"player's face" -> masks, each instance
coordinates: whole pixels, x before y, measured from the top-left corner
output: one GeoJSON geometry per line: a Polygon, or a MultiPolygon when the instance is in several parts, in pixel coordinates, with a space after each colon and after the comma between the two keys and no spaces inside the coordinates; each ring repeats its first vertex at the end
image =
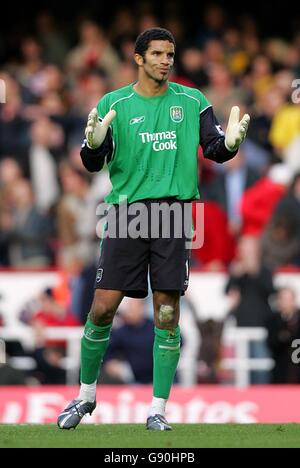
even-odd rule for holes
{"type": "Polygon", "coordinates": [[[174,59],[175,53],[174,44],[166,40],[154,40],[150,42],[150,43],[145,55],[142,66],[146,75],[151,78],[157,82],[163,82],[167,81],[171,70],[174,63],[174,59]]]}

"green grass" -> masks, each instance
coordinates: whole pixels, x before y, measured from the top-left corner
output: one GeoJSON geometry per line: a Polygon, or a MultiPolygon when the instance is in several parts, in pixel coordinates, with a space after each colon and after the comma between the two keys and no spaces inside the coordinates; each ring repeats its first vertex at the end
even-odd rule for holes
{"type": "Polygon", "coordinates": [[[109,448],[192,448],[211,447],[215,448],[232,447],[256,447],[260,448],[283,447],[300,447],[300,424],[263,424],[241,425],[232,424],[224,425],[192,424],[173,424],[173,432],[152,432],[146,431],[144,425],[125,424],[107,425],[102,425],[81,425],[74,431],[66,431],[60,430],[54,425],[0,425],[0,448],[22,448],[26,447],[35,448],[39,447],[46,448],[50,447],[69,448],[84,447],[93,448],[98,447],[109,448]]]}

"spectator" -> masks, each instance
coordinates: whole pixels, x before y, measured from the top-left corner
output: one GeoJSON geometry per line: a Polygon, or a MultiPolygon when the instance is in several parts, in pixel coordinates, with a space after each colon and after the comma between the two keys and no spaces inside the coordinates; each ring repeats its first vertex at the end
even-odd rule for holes
{"type": "Polygon", "coordinates": [[[34,330],[35,334],[35,348],[32,355],[36,362],[37,366],[32,375],[33,377],[37,378],[40,383],[45,384],[66,384],[66,376],[65,371],[62,365],[62,360],[65,356],[66,340],[47,339],[45,332],[48,327],[68,327],[79,326],[80,323],[69,310],[62,306],[55,298],[53,289],[48,288],[40,296],[38,302],[38,308],[33,314],[31,318],[30,323],[34,330]]]}
{"type": "Polygon", "coordinates": [[[44,64],[42,57],[42,49],[40,44],[36,38],[31,35],[21,39],[20,49],[21,47],[22,62],[17,71],[17,78],[24,88],[24,92],[25,102],[29,104],[35,103],[41,92],[40,85],[40,73],[42,72],[44,64]]]}
{"type": "Polygon", "coordinates": [[[110,36],[112,43],[117,47],[121,40],[122,42],[122,38],[131,36],[135,37],[136,33],[136,24],[135,19],[133,15],[129,6],[120,6],[114,13],[114,18],[110,28],[110,36]]]}
{"type": "Polygon", "coordinates": [[[80,40],[78,45],[68,53],[67,61],[69,70],[73,73],[80,74],[81,72],[100,67],[107,73],[109,80],[112,80],[113,76],[118,72],[119,60],[117,54],[107,39],[102,29],[94,22],[89,20],[84,20],[80,26],[80,40]]]}
{"type": "Polygon", "coordinates": [[[300,173],[296,173],[294,177],[286,195],[281,199],[276,207],[275,211],[274,216],[279,215],[286,214],[297,226],[298,234],[300,237],[300,173]]]}
{"type": "Polygon", "coordinates": [[[181,53],[180,58],[181,72],[183,76],[187,78],[197,86],[201,89],[203,87],[208,85],[208,78],[207,71],[205,65],[203,53],[201,50],[194,45],[191,45],[184,48],[181,53]]]}
{"type": "Polygon", "coordinates": [[[279,89],[278,89],[273,86],[258,97],[255,101],[253,112],[253,116],[251,120],[251,125],[249,129],[248,139],[250,139],[264,149],[271,153],[274,150],[269,137],[272,121],[275,115],[284,103],[284,97],[279,89]]]}
{"type": "Polygon", "coordinates": [[[131,382],[143,384],[148,384],[152,382],[153,362],[152,351],[153,353],[154,327],[153,322],[145,316],[145,304],[143,300],[137,299],[129,299],[124,303],[124,308],[121,313],[121,325],[117,328],[113,329],[111,339],[108,350],[105,357],[104,371],[107,379],[116,383],[127,383],[131,382]]]}
{"type": "Polygon", "coordinates": [[[241,200],[241,207],[242,225],[241,234],[246,235],[257,236],[261,235],[265,227],[269,221],[276,206],[286,192],[292,176],[290,169],[285,164],[276,164],[270,168],[266,176],[257,181],[252,187],[246,190],[241,200]]]}
{"type": "Polygon", "coordinates": [[[6,227],[11,225],[11,219],[10,210],[12,209],[13,201],[12,195],[14,186],[23,178],[21,168],[15,159],[7,157],[0,162],[0,266],[9,266],[10,261],[9,256],[9,238],[6,232],[6,227]]]}
{"type": "Polygon", "coordinates": [[[236,303],[232,310],[232,312],[236,319],[237,326],[244,327],[263,327],[271,314],[271,309],[269,303],[269,298],[274,292],[272,277],[271,272],[261,265],[259,241],[255,237],[245,236],[239,240],[237,256],[236,260],[232,263],[230,276],[226,288],[227,294],[236,296],[236,303]]]}
{"type": "Polygon", "coordinates": [[[233,27],[229,27],[224,33],[225,51],[225,55],[226,61],[233,76],[241,76],[245,71],[250,62],[250,57],[247,50],[246,50],[242,41],[242,33],[238,29],[233,27]]]}
{"type": "Polygon", "coordinates": [[[29,172],[27,152],[30,144],[30,140],[28,132],[30,124],[25,117],[22,111],[22,107],[24,98],[21,94],[21,90],[20,83],[9,74],[7,73],[1,73],[0,78],[5,82],[6,88],[6,104],[0,106],[0,157],[12,155],[18,160],[24,172],[24,176],[28,176],[29,172]]]}
{"type": "Polygon", "coordinates": [[[251,78],[252,88],[255,98],[258,98],[266,93],[272,87],[274,78],[272,72],[272,65],[270,59],[264,55],[259,55],[254,58],[251,67],[251,78]]]}
{"type": "MultiPolygon", "coordinates": [[[[85,118],[92,108],[96,106],[99,100],[108,90],[108,76],[103,68],[97,67],[83,74],[77,83],[76,87],[70,90],[69,91],[72,109],[72,114],[81,116],[85,118]]],[[[110,86],[112,86],[117,74],[110,78],[110,86]]],[[[77,130],[80,131],[80,136],[81,138],[83,129],[82,127],[77,130]]]]}
{"type": "MultiPolygon", "coordinates": [[[[220,383],[220,375],[219,368],[222,344],[223,321],[218,321],[214,319],[210,319],[204,320],[199,318],[195,305],[187,295],[185,302],[191,314],[193,327],[198,335],[200,341],[200,345],[198,351],[197,356],[195,356],[195,372],[196,376],[194,383],[200,383],[213,384],[220,383]]],[[[195,340],[189,335],[184,343],[184,349],[187,347],[191,347],[188,342],[189,339],[195,340]]],[[[193,356],[190,349],[190,360],[193,356]]]]}
{"type": "Polygon", "coordinates": [[[272,384],[296,384],[300,383],[300,368],[292,360],[292,353],[294,350],[292,347],[293,340],[300,338],[300,312],[296,302],[296,298],[295,291],[291,288],[285,287],[278,290],[276,302],[275,311],[266,324],[268,331],[268,337],[267,342],[275,362],[275,365],[272,371],[272,384]]]}
{"type": "Polygon", "coordinates": [[[52,346],[45,347],[37,347],[32,354],[32,358],[36,361],[36,368],[30,373],[32,378],[36,379],[39,384],[48,385],[66,385],[66,372],[62,364],[62,360],[65,356],[64,350],[60,347],[52,346]]]}
{"type": "Polygon", "coordinates": [[[257,171],[247,166],[242,148],[239,152],[235,158],[225,164],[225,169],[224,173],[218,173],[215,178],[207,187],[207,198],[212,201],[216,202],[226,212],[231,233],[235,235],[239,233],[241,226],[241,216],[240,205],[242,197],[245,191],[254,185],[259,180],[259,175],[257,171]]]}
{"type": "Polygon", "coordinates": [[[71,294],[71,307],[75,315],[82,324],[83,326],[87,320],[88,312],[91,308],[93,300],[94,292],[94,282],[97,272],[97,266],[95,262],[91,264],[83,260],[80,271],[70,280],[71,294]]]}
{"type": "Polygon", "coordinates": [[[297,223],[288,213],[274,215],[264,231],[262,238],[262,263],[272,271],[285,266],[296,266],[300,267],[300,242],[299,231],[297,223]]]}
{"type": "MultiPolygon", "coordinates": [[[[271,308],[269,304],[269,300],[275,291],[273,284],[272,276],[270,271],[261,265],[259,242],[255,237],[245,236],[239,240],[237,260],[232,264],[231,273],[226,288],[226,292],[232,304],[230,315],[235,318],[236,326],[241,327],[265,327],[272,314],[271,308]]],[[[268,357],[268,351],[265,341],[254,342],[250,344],[250,357],[257,358],[264,358],[268,357]]],[[[266,384],[270,381],[268,372],[260,371],[251,372],[251,384],[266,384]]]]}
{"type": "Polygon", "coordinates": [[[96,224],[96,212],[97,200],[94,196],[89,185],[89,176],[82,171],[74,168],[66,163],[60,166],[60,173],[63,192],[57,207],[57,212],[58,234],[62,249],[62,253],[67,255],[80,250],[82,254],[86,253],[86,258],[91,257],[94,251],[93,244],[96,238],[95,226],[96,224]]]}
{"type": "Polygon", "coordinates": [[[215,384],[220,383],[220,371],[219,373],[221,354],[221,348],[222,344],[221,342],[223,327],[223,322],[211,319],[204,321],[199,321],[197,323],[201,338],[201,343],[198,358],[198,370],[197,374],[198,378],[198,383],[207,384],[215,384]]]}
{"type": "Polygon", "coordinates": [[[283,151],[286,150],[296,137],[298,137],[300,133],[300,108],[292,103],[287,102],[277,111],[273,119],[270,131],[270,140],[273,146],[277,151],[279,156],[283,156],[283,151]]]}
{"type": "Polygon", "coordinates": [[[49,239],[50,233],[49,220],[39,212],[35,204],[31,186],[25,179],[21,179],[14,186],[12,192],[12,205],[11,210],[6,211],[5,218],[2,217],[2,240],[7,242],[10,265],[16,267],[44,267],[51,264],[51,254],[49,248],[49,239]]]}
{"type": "MultiPolygon", "coordinates": [[[[245,105],[248,101],[248,96],[245,89],[234,85],[233,79],[227,66],[222,63],[212,63],[209,68],[208,77],[209,75],[209,86],[203,91],[207,98],[212,104],[215,110],[216,115],[220,123],[226,122],[226,117],[228,113],[233,105],[245,105]]],[[[223,58],[223,51],[221,54],[223,58]]]]}
{"type": "Polygon", "coordinates": [[[204,226],[203,223],[203,218],[197,219],[196,215],[197,211],[195,202],[193,205],[193,218],[194,228],[197,233],[197,236],[200,236],[200,230],[203,229],[203,246],[192,250],[192,258],[195,263],[195,266],[200,266],[210,271],[224,270],[234,258],[235,252],[235,241],[230,231],[226,214],[222,208],[216,203],[212,201],[205,201],[204,206],[204,226]]]}
{"type": "Polygon", "coordinates": [[[26,385],[28,382],[26,376],[24,372],[18,369],[13,368],[12,366],[8,364],[4,364],[0,362],[0,386],[5,386],[26,385]]]}
{"type": "Polygon", "coordinates": [[[29,153],[29,160],[31,172],[31,178],[33,189],[35,194],[36,206],[46,214],[59,198],[59,188],[58,184],[56,162],[50,149],[61,147],[63,142],[64,136],[62,132],[62,128],[58,125],[51,122],[48,118],[44,117],[36,121],[31,128],[31,138],[32,142],[29,153]]]}
{"type": "Polygon", "coordinates": [[[215,38],[220,38],[224,30],[226,22],[226,17],[224,8],[218,5],[214,4],[210,4],[205,8],[203,18],[203,24],[201,28],[197,33],[197,40],[201,45],[210,39],[215,38]]]}
{"type": "Polygon", "coordinates": [[[56,22],[53,16],[49,12],[45,11],[38,14],[36,18],[36,26],[37,34],[41,44],[43,52],[43,55],[45,62],[63,66],[65,58],[68,48],[68,39],[65,31],[59,30],[57,26],[56,22]]]}
{"type": "Polygon", "coordinates": [[[79,326],[80,322],[76,318],[68,309],[60,304],[56,299],[54,295],[54,291],[50,288],[47,288],[40,296],[38,300],[38,308],[31,317],[30,324],[34,328],[36,336],[36,340],[39,346],[60,346],[64,348],[66,344],[65,340],[47,340],[45,336],[45,331],[47,327],[68,327],[79,326]]]}

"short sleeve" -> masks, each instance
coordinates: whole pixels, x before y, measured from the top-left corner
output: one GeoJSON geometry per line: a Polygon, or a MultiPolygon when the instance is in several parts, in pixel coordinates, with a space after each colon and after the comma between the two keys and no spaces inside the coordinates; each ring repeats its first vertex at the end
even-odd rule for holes
{"type": "Polygon", "coordinates": [[[200,114],[208,108],[212,106],[212,105],[203,93],[199,90],[195,88],[192,88],[190,93],[199,103],[199,112],[200,114]]]}

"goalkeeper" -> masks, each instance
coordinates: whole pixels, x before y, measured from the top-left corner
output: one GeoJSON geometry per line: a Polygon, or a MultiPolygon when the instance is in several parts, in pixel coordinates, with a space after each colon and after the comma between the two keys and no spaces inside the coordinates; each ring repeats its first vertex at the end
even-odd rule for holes
{"type": "MultiPolygon", "coordinates": [[[[93,412],[96,406],[96,385],[102,360],[108,345],[114,316],[124,296],[144,298],[148,293],[148,273],[153,294],[155,333],[153,352],[154,363],[153,376],[153,396],[145,428],[152,430],[172,430],[165,416],[167,402],[180,356],[180,297],[188,287],[190,250],[186,248],[185,232],[178,236],[176,215],[171,219],[169,239],[162,236],[161,231],[167,220],[150,218],[152,204],[171,206],[175,203],[182,208],[193,200],[199,199],[197,173],[197,159],[199,143],[202,147],[205,157],[219,163],[232,159],[245,138],[250,118],[246,113],[240,121],[238,106],[232,107],[225,135],[222,130],[213,112],[212,106],[200,91],[168,81],[175,57],[175,42],[171,33],[165,29],[154,28],[145,31],[139,35],[136,41],[134,58],[138,68],[138,80],[134,83],[105,95],[89,116],[81,155],[84,166],[91,172],[100,171],[106,161],[109,169],[112,190],[105,200],[121,214],[120,196],[127,196],[127,223],[132,220],[132,209],[137,204],[142,207],[150,226],[158,225],[159,236],[120,236],[107,235],[102,239],[99,266],[95,283],[94,299],[85,328],[81,344],[81,385],[79,394],[58,417],[58,426],[62,429],[75,428],[85,414],[93,412]]],[[[117,222],[117,228],[124,227],[124,221],[117,222]]]]}

